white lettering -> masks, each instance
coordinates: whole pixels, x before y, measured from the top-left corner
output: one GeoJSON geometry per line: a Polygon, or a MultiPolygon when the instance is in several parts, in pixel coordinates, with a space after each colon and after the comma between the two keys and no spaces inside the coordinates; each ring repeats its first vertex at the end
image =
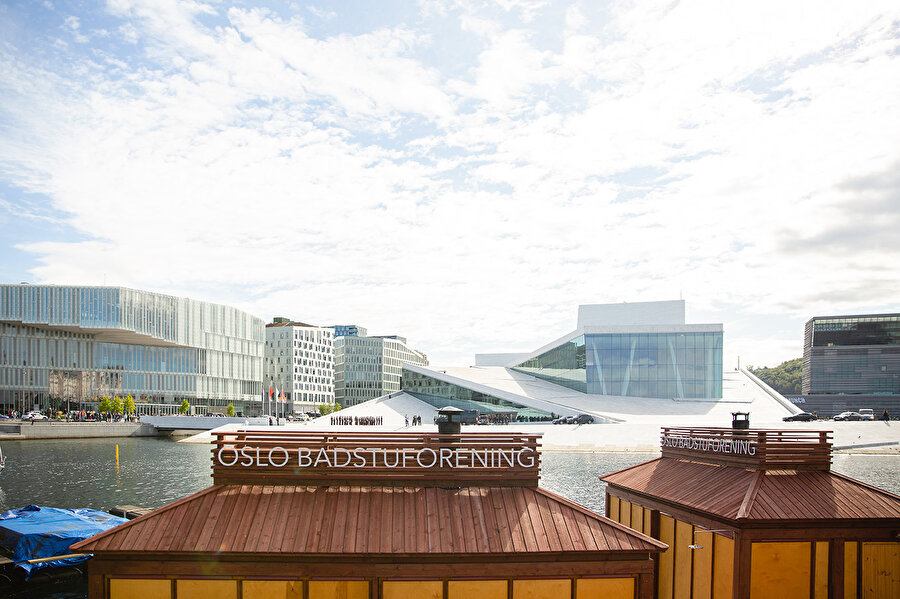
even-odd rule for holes
{"type": "Polygon", "coordinates": [[[237,449],[230,447],[222,447],[218,452],[217,456],[220,464],[227,467],[233,466],[238,462],[239,456],[237,449]],[[230,450],[234,452],[234,459],[231,461],[226,463],[223,459],[222,455],[225,450],[230,450]]]}
{"type": "Polygon", "coordinates": [[[504,452],[502,449],[498,449],[497,451],[499,455],[499,466],[502,467],[503,461],[507,462],[508,466],[511,468],[515,466],[515,453],[513,449],[508,452],[504,452]]]}
{"type": "Polygon", "coordinates": [[[423,468],[430,468],[434,467],[437,462],[438,458],[437,453],[433,449],[429,448],[423,448],[417,453],[416,460],[419,466],[423,468]],[[422,460],[422,456],[425,452],[429,452],[431,454],[432,460],[430,464],[423,464],[422,460]]]}
{"type": "Polygon", "coordinates": [[[285,466],[289,460],[289,455],[286,449],[279,447],[275,447],[270,449],[268,453],[268,460],[271,465],[279,468],[285,466]],[[273,459],[273,452],[280,451],[283,455],[283,461],[280,463],[276,463],[273,459]]]}
{"type": "Polygon", "coordinates": [[[333,453],[334,467],[339,468],[345,467],[349,465],[352,459],[350,451],[344,448],[334,448],[333,453]],[[346,455],[346,462],[342,464],[338,462],[338,451],[345,453],[346,455]]]}
{"type": "Polygon", "coordinates": [[[400,454],[398,450],[394,449],[394,455],[395,459],[393,464],[389,464],[387,457],[388,452],[387,448],[382,450],[383,456],[383,461],[386,467],[390,468],[394,468],[398,465],[400,457],[399,456],[400,454]]]}
{"type": "Polygon", "coordinates": [[[444,467],[445,463],[448,468],[452,468],[452,464],[451,459],[453,451],[448,448],[440,448],[440,468],[444,467]]]}
{"type": "Polygon", "coordinates": [[[312,466],[311,450],[308,448],[302,447],[298,449],[298,467],[304,468],[312,466]]]}
{"type": "Polygon", "coordinates": [[[327,452],[325,448],[321,448],[313,465],[314,467],[318,467],[321,461],[328,465],[328,467],[333,467],[328,457],[327,452]]]}
{"type": "Polygon", "coordinates": [[[359,461],[354,463],[354,467],[366,467],[366,462],[365,458],[358,453],[363,449],[361,448],[355,448],[353,451],[353,456],[359,461]]]}
{"type": "Polygon", "coordinates": [[[242,459],[241,465],[246,467],[253,465],[253,456],[250,452],[252,448],[245,446],[241,448],[240,452],[243,458],[248,459],[245,463],[242,459]]]}
{"type": "Polygon", "coordinates": [[[488,467],[488,450],[480,454],[476,449],[470,449],[470,459],[471,467],[476,467],[475,461],[477,460],[480,463],[481,467],[488,467]]]}
{"type": "Polygon", "coordinates": [[[534,453],[532,448],[524,447],[518,454],[517,461],[520,466],[526,468],[530,468],[534,467],[535,463],[535,456],[533,455],[529,456],[527,461],[523,463],[523,455],[527,452],[534,453]]]}

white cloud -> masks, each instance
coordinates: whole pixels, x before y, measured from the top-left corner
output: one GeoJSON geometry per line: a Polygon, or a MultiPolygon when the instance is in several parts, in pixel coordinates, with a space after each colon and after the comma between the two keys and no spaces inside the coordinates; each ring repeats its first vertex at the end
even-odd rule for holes
{"type": "MultiPolygon", "coordinates": [[[[438,363],[467,363],[476,351],[529,350],[573,328],[576,303],[670,299],[682,293],[696,312],[725,322],[728,350],[770,365],[799,351],[803,322],[813,314],[897,305],[900,249],[887,241],[898,218],[900,183],[890,176],[899,163],[898,9],[891,3],[859,5],[615,2],[600,16],[592,5],[447,3],[354,33],[319,35],[306,22],[262,8],[239,8],[217,3],[117,0],[109,3],[119,40],[129,43],[129,52],[84,58],[62,45],[58,64],[31,59],[21,47],[0,54],[0,97],[9,127],[0,133],[0,170],[5,181],[45,196],[82,238],[34,241],[26,248],[41,261],[32,279],[56,282],[110,282],[228,301],[267,317],[277,314],[324,323],[355,321],[376,333],[403,333],[438,363]],[[793,320],[799,329],[769,325],[774,313],[793,320]],[[468,62],[451,73],[441,65],[464,56],[468,62]]],[[[86,16],[76,15],[69,30],[96,30],[86,16]]]]}

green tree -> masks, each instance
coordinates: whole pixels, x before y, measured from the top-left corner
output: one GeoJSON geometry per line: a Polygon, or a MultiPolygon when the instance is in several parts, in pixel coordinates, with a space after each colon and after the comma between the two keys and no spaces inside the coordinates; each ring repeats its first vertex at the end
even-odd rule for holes
{"type": "Polygon", "coordinates": [[[114,415],[118,415],[123,413],[123,398],[117,395],[110,400],[110,410],[114,415]]]}
{"type": "Polygon", "coordinates": [[[105,396],[100,399],[98,406],[98,411],[102,413],[109,412],[111,411],[111,401],[109,397],[105,396]]]}
{"type": "Polygon", "coordinates": [[[187,399],[185,398],[184,398],[179,409],[179,413],[182,414],[186,414],[190,411],[191,407],[191,406],[187,399]]]}
{"type": "Polygon", "coordinates": [[[129,393],[124,399],[123,404],[123,408],[125,413],[130,415],[135,413],[136,407],[133,396],[129,393]]]}
{"type": "Polygon", "coordinates": [[[338,403],[333,404],[318,404],[317,409],[321,415],[328,415],[334,412],[338,411],[342,409],[342,406],[338,403]]]}
{"type": "Polygon", "coordinates": [[[235,415],[235,409],[233,405],[233,403],[229,403],[226,408],[226,415],[230,417],[236,416],[235,415]]]}
{"type": "Polygon", "coordinates": [[[770,368],[758,368],[748,367],[751,372],[782,395],[799,395],[802,391],[802,358],[785,361],[776,367],[770,368]]]}

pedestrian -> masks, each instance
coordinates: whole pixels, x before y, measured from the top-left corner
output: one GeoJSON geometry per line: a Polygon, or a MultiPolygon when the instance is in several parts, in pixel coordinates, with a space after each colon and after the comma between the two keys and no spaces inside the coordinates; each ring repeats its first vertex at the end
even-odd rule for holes
{"type": "Polygon", "coordinates": [[[890,420],[890,416],[888,410],[885,408],[882,415],[882,419],[886,422],[890,420]]]}

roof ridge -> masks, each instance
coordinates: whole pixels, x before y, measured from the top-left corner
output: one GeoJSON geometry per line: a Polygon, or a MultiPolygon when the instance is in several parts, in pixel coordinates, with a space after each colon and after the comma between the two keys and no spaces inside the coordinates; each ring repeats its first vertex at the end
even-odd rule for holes
{"type": "Polygon", "coordinates": [[[753,481],[748,488],[741,504],[735,517],[735,519],[743,519],[748,518],[753,506],[753,504],[759,492],[766,470],[759,470],[754,477],[753,481]]]}
{"type": "Polygon", "coordinates": [[[177,508],[187,502],[219,489],[223,485],[212,485],[207,488],[177,500],[115,527],[71,545],[69,549],[79,551],[85,549],[88,544],[93,544],[102,539],[114,533],[118,534],[119,531],[127,529],[139,522],[143,522],[149,519],[157,517],[161,514],[177,508]]]}
{"type": "Polygon", "coordinates": [[[536,486],[535,491],[544,495],[583,514],[598,520],[603,524],[612,526],[614,528],[648,542],[662,549],[667,549],[668,545],[643,533],[615,521],[584,506],[546,489],[536,486]]]}

